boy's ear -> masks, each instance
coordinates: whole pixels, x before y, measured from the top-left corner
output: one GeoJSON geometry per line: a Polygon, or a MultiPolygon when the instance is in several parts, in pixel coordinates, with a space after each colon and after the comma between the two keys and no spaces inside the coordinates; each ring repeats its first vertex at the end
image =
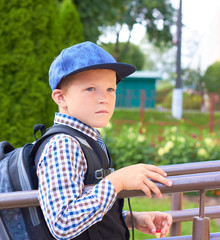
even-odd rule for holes
{"type": "Polygon", "coordinates": [[[63,108],[67,106],[66,105],[65,97],[61,89],[55,89],[52,93],[52,97],[54,101],[58,106],[63,108]]]}

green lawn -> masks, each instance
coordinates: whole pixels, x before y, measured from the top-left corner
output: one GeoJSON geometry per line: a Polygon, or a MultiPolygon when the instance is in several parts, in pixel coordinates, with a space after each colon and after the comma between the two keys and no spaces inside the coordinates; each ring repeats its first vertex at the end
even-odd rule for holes
{"type": "MultiPolygon", "coordinates": [[[[160,111],[152,109],[146,109],[144,115],[145,122],[146,121],[166,121],[170,122],[174,120],[170,111],[160,111]]],[[[208,124],[209,120],[209,114],[207,111],[206,113],[202,113],[199,111],[188,111],[184,110],[183,113],[182,118],[185,118],[191,121],[200,125],[208,124]]],[[[113,114],[113,119],[117,119],[123,120],[121,119],[127,120],[125,119],[137,120],[137,122],[140,118],[140,110],[138,109],[116,109],[114,115],[113,114]]],[[[215,112],[215,120],[220,120],[220,112],[218,111],[219,112],[215,112]]]]}
{"type": "MultiPolygon", "coordinates": [[[[151,109],[146,109],[144,115],[144,122],[148,132],[149,136],[155,135],[159,135],[160,131],[162,131],[166,128],[174,125],[178,125],[181,130],[188,133],[193,134],[200,136],[200,135],[204,136],[209,135],[209,113],[202,113],[199,111],[183,111],[182,119],[178,120],[174,119],[170,111],[159,111],[151,109]],[[166,124],[162,126],[159,126],[160,121],[166,124]],[[203,129],[200,131],[200,127],[203,129]]],[[[119,120],[131,120],[139,122],[140,120],[140,113],[139,109],[116,109],[112,118],[112,122],[119,120]]],[[[220,123],[216,124],[214,129],[216,137],[220,138],[220,123]]],[[[220,112],[215,112],[215,121],[220,121],[220,112]]]]}
{"type": "MultiPolygon", "coordinates": [[[[150,199],[142,197],[136,198],[130,198],[131,202],[132,210],[135,211],[170,211],[170,195],[166,195],[168,196],[164,196],[161,200],[156,198],[150,199]]],[[[187,222],[183,222],[182,225],[182,235],[191,235],[192,233],[192,223],[193,222],[189,221],[187,222]]],[[[135,230],[135,240],[151,239],[155,237],[153,236],[147,235],[142,233],[135,230]]],[[[183,203],[183,209],[185,209],[198,208],[198,204],[184,200],[183,203]]],[[[217,226],[214,220],[211,220],[210,232],[220,232],[220,227],[217,226]]],[[[125,199],[125,205],[124,209],[127,210],[129,209],[127,203],[127,199],[125,199]]]]}

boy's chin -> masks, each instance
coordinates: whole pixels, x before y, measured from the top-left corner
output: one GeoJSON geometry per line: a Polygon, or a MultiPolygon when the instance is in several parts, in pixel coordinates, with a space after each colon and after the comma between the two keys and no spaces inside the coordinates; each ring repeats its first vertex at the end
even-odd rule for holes
{"type": "Polygon", "coordinates": [[[101,128],[106,127],[109,121],[108,122],[98,123],[94,124],[93,128],[101,128]]]}

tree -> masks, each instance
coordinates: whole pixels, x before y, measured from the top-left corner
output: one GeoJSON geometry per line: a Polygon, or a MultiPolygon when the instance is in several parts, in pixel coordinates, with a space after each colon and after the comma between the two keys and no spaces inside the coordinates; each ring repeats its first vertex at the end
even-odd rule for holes
{"type": "Polygon", "coordinates": [[[208,67],[203,77],[205,82],[207,91],[210,93],[214,93],[219,94],[220,90],[220,61],[218,61],[208,67]]]}
{"type": "Polygon", "coordinates": [[[62,4],[61,2],[60,13],[60,19],[61,25],[64,30],[63,43],[65,43],[66,46],[75,44],[83,41],[83,29],[79,14],[71,0],[63,0],[62,4]]]}
{"type": "Polygon", "coordinates": [[[127,1],[123,0],[120,1],[116,0],[102,0],[101,4],[99,0],[82,0],[84,1],[78,0],[72,0],[76,7],[80,15],[80,18],[82,22],[84,30],[84,39],[88,41],[96,42],[103,31],[101,27],[106,26],[110,26],[115,24],[118,17],[121,11],[124,7],[127,1]]]}
{"type": "Polygon", "coordinates": [[[0,24],[0,96],[1,100],[0,109],[0,117],[1,121],[0,128],[0,140],[8,140],[17,147],[28,141],[33,141],[32,129],[35,124],[40,123],[44,123],[48,128],[53,122],[54,113],[57,109],[51,98],[51,90],[48,83],[48,69],[55,56],[69,43],[62,42],[65,37],[65,29],[61,28],[58,6],[56,0],[50,0],[46,1],[42,0],[35,1],[29,0],[15,0],[10,2],[3,0],[0,5],[0,15],[1,19],[0,24]]]}
{"type": "MultiPolygon", "coordinates": [[[[126,43],[120,43],[119,46],[118,62],[126,62],[126,63],[134,65],[137,69],[138,70],[142,70],[144,65],[145,59],[145,57],[140,48],[136,45],[131,43],[130,47],[126,53],[123,53],[124,45],[125,47],[126,43]]],[[[102,47],[111,54],[113,54],[114,50],[114,44],[112,43],[108,43],[106,44],[102,44],[102,47]]]]}
{"type": "Polygon", "coordinates": [[[174,24],[174,9],[171,4],[168,0],[123,0],[119,1],[115,0],[103,0],[101,5],[98,0],[89,1],[91,0],[86,0],[82,1],[78,0],[73,0],[76,5],[80,15],[84,28],[84,36],[86,40],[90,40],[96,42],[101,34],[106,31],[107,27],[111,27],[112,31],[115,35],[115,42],[114,57],[118,59],[119,38],[123,24],[127,25],[130,33],[126,44],[123,51],[125,53],[129,47],[132,29],[133,29],[134,25],[138,23],[146,26],[147,35],[152,43],[153,43],[159,47],[162,42],[168,44],[172,42],[171,26],[174,24]]]}

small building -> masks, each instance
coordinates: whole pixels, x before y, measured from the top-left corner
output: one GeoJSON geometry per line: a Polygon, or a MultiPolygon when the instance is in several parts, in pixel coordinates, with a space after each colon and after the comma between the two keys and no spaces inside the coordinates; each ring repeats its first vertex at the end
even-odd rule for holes
{"type": "Polygon", "coordinates": [[[116,94],[117,92],[116,103],[116,107],[121,108],[139,108],[141,104],[141,97],[144,102],[144,107],[147,108],[155,108],[156,90],[156,80],[160,79],[161,77],[158,72],[141,71],[137,71],[131,75],[127,77],[118,84],[116,94]]]}

